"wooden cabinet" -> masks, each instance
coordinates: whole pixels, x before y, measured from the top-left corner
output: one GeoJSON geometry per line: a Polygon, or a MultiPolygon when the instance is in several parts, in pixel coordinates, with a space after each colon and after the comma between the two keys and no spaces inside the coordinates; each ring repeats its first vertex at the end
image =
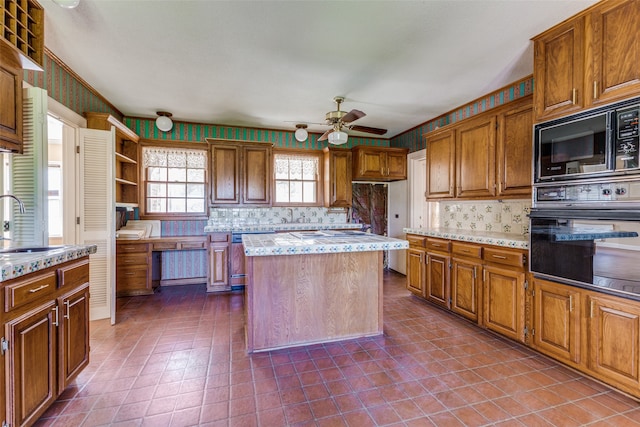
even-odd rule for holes
{"type": "Polygon", "coordinates": [[[456,313],[465,317],[477,323],[481,319],[480,314],[482,287],[482,247],[478,245],[453,241],[451,247],[452,256],[451,281],[451,310],[456,313]]]}
{"type": "Polygon", "coordinates": [[[16,54],[4,41],[0,40],[0,147],[1,149],[22,154],[22,128],[23,122],[22,117],[23,113],[22,108],[22,79],[23,71],[16,54]]]}
{"type": "Polygon", "coordinates": [[[116,243],[116,296],[151,295],[154,291],[152,277],[151,245],[148,243],[141,243],[118,240],[116,243]]]}
{"type": "Polygon", "coordinates": [[[268,144],[229,142],[223,143],[214,141],[211,145],[212,178],[211,183],[211,204],[218,206],[240,205],[253,206],[271,206],[272,161],[272,146],[268,144]]]}
{"type": "Polygon", "coordinates": [[[511,108],[497,115],[497,123],[498,133],[497,138],[496,161],[497,172],[496,176],[498,197],[505,197],[518,196],[527,197],[531,195],[532,184],[533,134],[533,113],[532,96],[528,96],[522,101],[518,102],[511,108]]]}
{"type": "Polygon", "coordinates": [[[408,149],[364,146],[355,146],[352,148],[353,156],[353,180],[384,181],[388,181],[403,180],[407,179],[407,159],[408,149]]]}
{"type": "Polygon", "coordinates": [[[427,190],[426,199],[434,199],[451,198],[455,197],[455,132],[451,129],[434,133],[430,135],[426,138],[426,144],[427,190]]]}
{"type": "Polygon", "coordinates": [[[210,239],[209,250],[209,276],[207,282],[207,292],[224,291],[230,289],[229,276],[230,253],[231,247],[231,237],[230,233],[211,233],[209,239],[210,239]]]}
{"type": "Polygon", "coordinates": [[[326,147],[323,149],[324,159],[324,207],[330,207],[349,208],[352,204],[352,153],[350,150],[331,147],[326,147]]]}
{"type": "Polygon", "coordinates": [[[5,423],[12,426],[32,425],[46,410],[89,362],[89,258],[85,258],[29,274],[21,278],[10,280],[3,284],[4,310],[4,324],[2,341],[4,349],[2,353],[5,367],[6,413],[5,423]]]}
{"type": "Polygon", "coordinates": [[[530,196],[531,192],[532,178],[532,96],[527,96],[517,101],[438,131],[425,135],[427,178],[426,195],[427,199],[435,200],[452,198],[469,199],[486,199],[530,196]]]}
{"type": "Polygon", "coordinates": [[[534,77],[535,83],[534,100],[536,121],[541,121],[569,114],[587,108],[640,95],[640,71],[636,65],[640,60],[640,29],[637,24],[640,19],[640,4],[634,0],[604,0],[534,38],[534,77]]]}
{"type": "Polygon", "coordinates": [[[533,328],[531,332],[533,339],[533,346],[539,351],[567,363],[580,363],[581,327],[581,294],[577,288],[535,278],[533,282],[533,328]]]}
{"type": "Polygon", "coordinates": [[[451,266],[449,253],[451,244],[449,241],[435,238],[426,238],[427,257],[426,262],[426,299],[445,308],[450,308],[450,286],[449,275],[451,266]]]}
{"type": "Polygon", "coordinates": [[[115,168],[115,198],[116,206],[129,207],[139,207],[139,167],[138,156],[139,150],[138,146],[139,136],[110,114],[105,113],[87,112],[85,116],[87,120],[87,128],[111,131],[115,134],[114,146],[115,168]]]}
{"type": "Polygon", "coordinates": [[[0,8],[2,16],[0,20],[0,41],[11,47],[14,52],[19,55],[22,68],[42,71],[44,46],[44,10],[36,0],[5,0],[0,8]]]}
{"type": "Polygon", "coordinates": [[[407,289],[413,293],[421,297],[426,297],[426,263],[427,257],[425,249],[426,238],[421,236],[407,235],[407,239],[409,242],[409,247],[406,259],[407,267],[406,269],[407,289]]]}
{"type": "Polygon", "coordinates": [[[483,273],[484,290],[483,294],[484,304],[484,314],[483,323],[485,327],[517,341],[525,342],[525,293],[526,251],[516,249],[492,247],[485,247],[483,251],[484,269],[483,273]]]}
{"type": "Polygon", "coordinates": [[[588,295],[587,306],[589,311],[588,328],[588,368],[596,377],[620,387],[624,390],[631,390],[636,395],[640,395],[640,305],[636,302],[627,302],[621,299],[592,293],[588,295]]]}
{"type": "Polygon", "coordinates": [[[496,194],[495,177],[495,154],[496,132],[496,120],[495,115],[478,117],[469,121],[457,129],[456,140],[456,197],[492,197],[496,194]]]}

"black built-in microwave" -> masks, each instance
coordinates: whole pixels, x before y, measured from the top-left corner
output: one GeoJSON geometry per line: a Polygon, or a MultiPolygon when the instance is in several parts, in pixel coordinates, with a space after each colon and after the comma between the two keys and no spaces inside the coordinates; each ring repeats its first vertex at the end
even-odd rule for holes
{"type": "Polygon", "coordinates": [[[534,183],[539,184],[547,182],[597,178],[609,176],[640,174],[639,127],[638,122],[640,114],[640,97],[565,117],[534,125],[535,174],[534,183]]]}

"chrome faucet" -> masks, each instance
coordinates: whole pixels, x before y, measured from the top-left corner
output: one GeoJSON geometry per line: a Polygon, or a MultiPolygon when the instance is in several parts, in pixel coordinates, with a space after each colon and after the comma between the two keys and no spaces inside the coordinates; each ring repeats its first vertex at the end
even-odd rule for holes
{"type": "Polygon", "coordinates": [[[0,195],[0,198],[9,197],[14,199],[18,204],[20,213],[23,214],[26,212],[24,204],[19,198],[14,195],[10,194],[6,194],[4,195],[0,195]]]}

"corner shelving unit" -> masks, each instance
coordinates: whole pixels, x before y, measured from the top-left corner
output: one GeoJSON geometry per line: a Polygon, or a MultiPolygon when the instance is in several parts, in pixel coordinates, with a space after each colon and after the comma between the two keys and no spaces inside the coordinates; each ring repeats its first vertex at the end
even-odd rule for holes
{"type": "Polygon", "coordinates": [[[89,112],[84,114],[87,119],[87,126],[92,129],[109,130],[114,126],[115,130],[114,156],[115,158],[115,198],[117,207],[135,208],[139,206],[139,189],[138,146],[139,136],[117,119],[108,113],[99,113],[89,112]]]}
{"type": "Polygon", "coordinates": [[[26,69],[33,69],[40,70],[43,63],[44,37],[44,12],[42,7],[34,0],[0,0],[0,30],[4,39],[21,54],[22,66],[26,69]]]}

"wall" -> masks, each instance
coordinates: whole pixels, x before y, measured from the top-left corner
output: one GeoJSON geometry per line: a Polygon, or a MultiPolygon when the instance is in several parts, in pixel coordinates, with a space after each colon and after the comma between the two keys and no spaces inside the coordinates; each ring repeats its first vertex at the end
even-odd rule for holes
{"type": "Polygon", "coordinates": [[[285,222],[283,221],[298,223],[342,224],[347,222],[347,214],[344,209],[330,210],[326,208],[318,207],[273,207],[269,208],[212,208],[210,214],[209,225],[232,226],[248,226],[266,224],[279,224],[285,222]]]}
{"type": "Polygon", "coordinates": [[[399,135],[391,139],[390,146],[395,147],[409,148],[411,152],[418,151],[425,148],[423,135],[440,127],[457,122],[523,97],[533,93],[533,77],[529,76],[525,78],[484,96],[422,124],[399,135]]]}
{"type": "Polygon", "coordinates": [[[451,228],[458,230],[486,231],[508,233],[523,235],[527,234],[529,230],[529,220],[527,216],[530,211],[531,202],[528,198],[520,200],[503,200],[451,201],[429,202],[430,216],[429,225],[433,227],[451,228]]]}

